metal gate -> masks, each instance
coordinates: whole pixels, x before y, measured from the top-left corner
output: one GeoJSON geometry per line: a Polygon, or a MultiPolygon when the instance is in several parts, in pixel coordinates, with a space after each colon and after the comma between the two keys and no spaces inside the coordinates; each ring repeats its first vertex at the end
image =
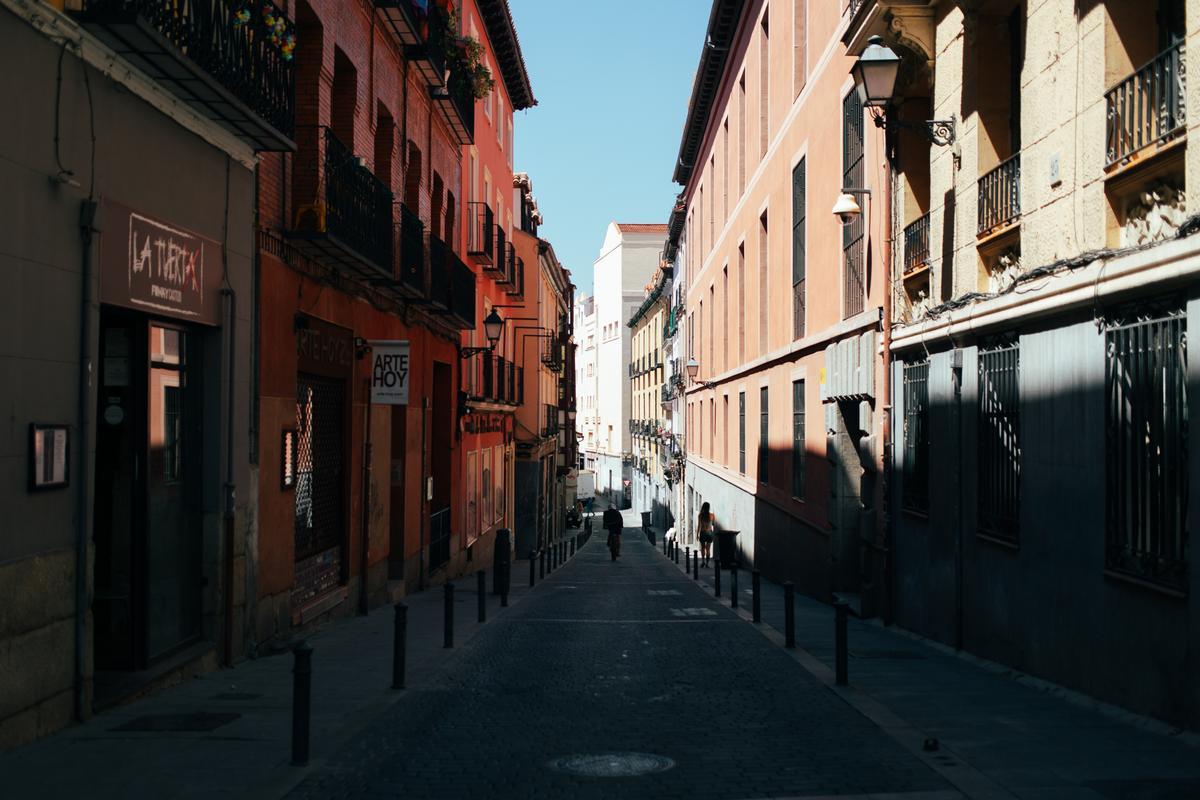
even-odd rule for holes
{"type": "Polygon", "coordinates": [[[299,374],[297,384],[297,473],[295,495],[295,581],[292,593],[292,606],[297,609],[341,583],[345,512],[345,380],[299,374]]]}

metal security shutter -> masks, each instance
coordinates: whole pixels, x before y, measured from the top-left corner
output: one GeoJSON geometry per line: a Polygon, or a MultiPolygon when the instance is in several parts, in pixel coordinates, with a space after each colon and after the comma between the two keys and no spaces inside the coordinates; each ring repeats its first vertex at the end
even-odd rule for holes
{"type": "Polygon", "coordinates": [[[295,495],[295,582],[292,595],[292,607],[299,607],[341,583],[345,511],[345,441],[346,385],[344,380],[301,373],[297,382],[297,475],[295,495]]]}

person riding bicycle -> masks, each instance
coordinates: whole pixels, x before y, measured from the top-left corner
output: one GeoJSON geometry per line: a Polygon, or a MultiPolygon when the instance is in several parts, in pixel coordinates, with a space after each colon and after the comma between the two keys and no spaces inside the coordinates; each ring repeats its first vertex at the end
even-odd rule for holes
{"type": "Polygon", "coordinates": [[[623,528],[623,519],[621,513],[615,508],[610,507],[604,511],[602,521],[604,526],[608,531],[608,536],[607,543],[612,555],[613,561],[619,556],[620,546],[620,539],[623,528]]]}

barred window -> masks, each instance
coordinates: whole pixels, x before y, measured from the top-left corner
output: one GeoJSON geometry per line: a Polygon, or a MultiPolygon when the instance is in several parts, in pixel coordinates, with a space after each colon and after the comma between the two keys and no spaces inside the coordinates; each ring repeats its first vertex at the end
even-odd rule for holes
{"type": "Polygon", "coordinates": [[[928,386],[929,364],[928,360],[904,366],[904,429],[902,503],[905,510],[927,513],[929,506],[928,483],[929,429],[928,386]]]}
{"type": "Polygon", "coordinates": [[[792,463],[792,496],[799,499],[804,499],[806,455],[805,444],[805,381],[801,380],[792,382],[793,394],[793,440],[792,463]]]}
{"type": "Polygon", "coordinates": [[[1181,309],[1164,315],[1111,326],[1106,332],[1107,535],[1106,568],[1184,592],[1188,586],[1187,516],[1188,492],[1188,421],[1186,359],[1186,319],[1181,309]]]}
{"type": "Polygon", "coordinates": [[[978,431],[979,440],[978,489],[978,531],[1015,543],[1018,541],[1018,531],[1021,457],[1019,399],[1019,343],[1011,342],[980,350],[978,370],[979,408],[978,431]]]}
{"type": "Polygon", "coordinates": [[[769,393],[767,387],[760,387],[760,434],[758,448],[758,480],[762,483],[769,483],[769,393]]]}
{"type": "MultiPolygon", "coordinates": [[[[864,260],[863,245],[865,233],[865,225],[861,214],[851,223],[842,227],[844,273],[843,278],[843,316],[847,318],[862,312],[864,308],[866,285],[864,273],[864,260]]],[[[864,160],[864,109],[859,91],[856,87],[845,96],[843,103],[843,164],[842,187],[863,187],[865,173],[864,160]]]]}
{"type": "Polygon", "coordinates": [[[793,308],[793,340],[803,338],[806,324],[805,303],[806,257],[806,161],[802,158],[792,171],[792,262],[793,308]]]}
{"type": "Polygon", "coordinates": [[[745,392],[739,392],[739,472],[744,475],[746,471],[746,411],[745,392]]]}

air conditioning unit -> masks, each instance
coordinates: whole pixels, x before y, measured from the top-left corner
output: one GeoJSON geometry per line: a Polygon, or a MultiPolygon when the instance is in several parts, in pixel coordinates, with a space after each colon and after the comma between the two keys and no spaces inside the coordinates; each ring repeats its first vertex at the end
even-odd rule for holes
{"type": "Polygon", "coordinates": [[[324,203],[300,205],[295,212],[294,228],[296,231],[312,233],[325,233],[327,229],[326,225],[327,221],[326,208],[324,203]]]}

